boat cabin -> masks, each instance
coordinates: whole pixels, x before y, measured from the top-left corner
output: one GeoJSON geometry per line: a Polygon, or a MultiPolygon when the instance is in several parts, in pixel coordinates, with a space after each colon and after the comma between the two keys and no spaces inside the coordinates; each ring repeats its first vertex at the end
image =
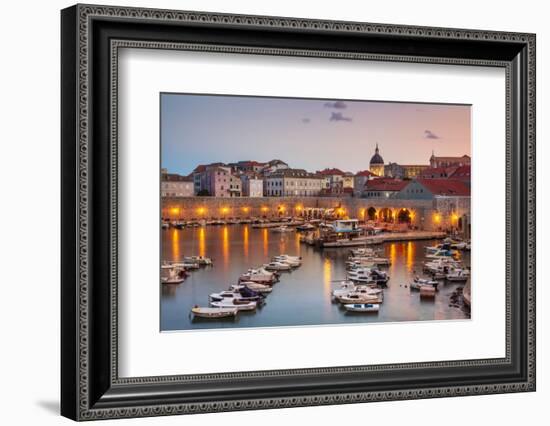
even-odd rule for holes
{"type": "Polygon", "coordinates": [[[348,219],[344,220],[338,220],[334,221],[333,226],[333,228],[334,232],[339,233],[350,233],[348,232],[356,233],[360,231],[358,219],[348,219]]]}

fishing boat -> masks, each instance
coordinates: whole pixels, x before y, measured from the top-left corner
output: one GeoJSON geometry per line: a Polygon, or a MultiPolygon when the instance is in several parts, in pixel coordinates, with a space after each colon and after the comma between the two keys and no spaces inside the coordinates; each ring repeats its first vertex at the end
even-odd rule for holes
{"type": "Polygon", "coordinates": [[[191,309],[191,313],[196,317],[213,319],[230,317],[234,317],[238,314],[238,309],[233,307],[226,308],[220,307],[200,307],[196,305],[191,309]]]}
{"type": "Polygon", "coordinates": [[[353,304],[345,304],[344,307],[347,311],[352,312],[360,312],[364,313],[371,312],[378,312],[380,307],[380,305],[379,304],[367,303],[355,303],[353,304]]]}
{"type": "Polygon", "coordinates": [[[169,223],[164,222],[161,224],[161,228],[164,229],[169,229],[170,226],[169,223]]]}
{"type": "Polygon", "coordinates": [[[242,303],[239,302],[235,299],[225,299],[221,301],[213,301],[209,304],[213,307],[218,308],[232,308],[236,309],[240,311],[254,311],[257,307],[257,302],[253,301],[242,303]]]}
{"type": "Polygon", "coordinates": [[[342,297],[340,296],[345,296],[351,293],[357,294],[378,295],[382,293],[382,289],[370,287],[365,285],[357,285],[351,281],[343,281],[339,288],[332,290],[331,294],[333,298],[342,297]]]}
{"type": "Polygon", "coordinates": [[[455,269],[451,271],[453,272],[448,273],[445,277],[446,280],[453,282],[464,282],[468,280],[469,276],[469,271],[464,269],[455,269]]]}
{"type": "Polygon", "coordinates": [[[378,253],[378,251],[372,248],[368,247],[364,247],[362,248],[354,249],[350,250],[351,256],[349,257],[361,257],[376,256],[378,253]]]}
{"type": "Polygon", "coordinates": [[[416,277],[408,286],[412,289],[420,290],[422,286],[430,286],[436,289],[439,284],[439,282],[434,280],[432,280],[416,277]]]}
{"type": "Polygon", "coordinates": [[[185,269],[171,266],[169,265],[162,265],[161,268],[161,284],[178,284],[182,283],[185,279],[187,275],[185,269]]]}
{"type": "Polygon", "coordinates": [[[288,271],[293,267],[287,263],[280,262],[276,261],[271,262],[263,265],[264,268],[269,271],[288,271]]]}

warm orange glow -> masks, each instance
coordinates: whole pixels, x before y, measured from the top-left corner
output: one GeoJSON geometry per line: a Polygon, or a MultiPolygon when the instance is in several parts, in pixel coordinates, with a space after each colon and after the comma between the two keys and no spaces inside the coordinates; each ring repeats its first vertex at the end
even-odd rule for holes
{"type": "Polygon", "coordinates": [[[300,205],[298,205],[294,208],[299,212],[303,210],[303,207],[300,205]]]}
{"type": "Polygon", "coordinates": [[[244,207],[242,208],[243,212],[248,213],[250,209],[248,208],[250,207],[244,207]]]}
{"type": "Polygon", "coordinates": [[[286,211],[285,210],[285,206],[284,205],[280,205],[279,207],[278,205],[278,210],[282,212],[286,211]]]}
{"type": "Polygon", "coordinates": [[[205,213],[206,209],[203,207],[201,207],[197,209],[198,214],[201,215],[205,213]]]}
{"type": "Polygon", "coordinates": [[[222,248],[224,265],[227,267],[228,266],[229,258],[229,230],[227,226],[223,226],[222,237],[222,248]]]}
{"type": "Polygon", "coordinates": [[[455,213],[453,213],[451,217],[452,221],[453,222],[457,222],[458,220],[458,215],[455,213]]]}
{"type": "Polygon", "coordinates": [[[199,238],[199,255],[202,256],[206,256],[205,237],[205,229],[204,227],[200,227],[198,236],[199,238]]]}
{"type": "Polygon", "coordinates": [[[407,269],[409,272],[412,271],[413,267],[414,251],[415,247],[412,242],[409,241],[407,244],[407,249],[406,247],[407,252],[406,263],[407,269]]]}
{"type": "Polygon", "coordinates": [[[433,218],[435,223],[440,223],[441,219],[441,215],[438,213],[434,213],[434,217],[433,218]]]}
{"type": "Polygon", "coordinates": [[[170,213],[173,215],[178,215],[180,213],[180,209],[177,207],[173,207],[170,209],[170,213]]]}
{"type": "Polygon", "coordinates": [[[411,221],[414,220],[415,216],[415,212],[412,210],[410,210],[410,217],[411,221]]]}
{"type": "Polygon", "coordinates": [[[262,232],[263,234],[263,246],[264,256],[267,256],[268,254],[268,245],[269,241],[268,236],[268,229],[264,228],[262,232]]]}
{"type": "Polygon", "coordinates": [[[180,258],[180,251],[179,236],[179,232],[177,229],[173,229],[172,234],[172,246],[173,260],[179,260],[180,258]]]}
{"type": "Polygon", "coordinates": [[[326,292],[330,292],[331,287],[332,271],[332,265],[330,259],[326,258],[324,261],[323,268],[323,278],[325,290],[326,292]]]}
{"type": "Polygon", "coordinates": [[[265,207],[265,206],[261,208],[262,212],[267,212],[268,211],[268,207],[265,207]]]}
{"type": "Polygon", "coordinates": [[[225,207],[223,207],[222,209],[221,207],[221,211],[223,214],[227,214],[229,212],[229,208],[225,207]]]}
{"type": "Polygon", "coordinates": [[[246,260],[248,260],[249,248],[249,228],[246,224],[243,229],[243,253],[246,260]]]}

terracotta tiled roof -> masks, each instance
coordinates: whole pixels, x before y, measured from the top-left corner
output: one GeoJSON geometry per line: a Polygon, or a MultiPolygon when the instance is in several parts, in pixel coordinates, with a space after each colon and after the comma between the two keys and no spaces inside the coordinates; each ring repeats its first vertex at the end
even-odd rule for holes
{"type": "Polygon", "coordinates": [[[168,173],[162,175],[162,180],[164,181],[177,182],[193,182],[193,178],[188,176],[184,176],[176,174],[172,174],[168,173]]]}
{"type": "Polygon", "coordinates": [[[375,176],[377,176],[368,170],[361,170],[363,171],[358,171],[356,174],[356,176],[362,176],[366,177],[375,176]]]}
{"type": "Polygon", "coordinates": [[[410,181],[404,181],[399,179],[387,178],[376,178],[368,181],[365,185],[365,190],[372,191],[399,191],[405,187],[410,181]]]}
{"type": "Polygon", "coordinates": [[[431,179],[419,178],[415,180],[423,186],[434,195],[459,196],[470,196],[470,187],[460,180],[452,179],[436,179],[438,178],[431,179]]]}
{"type": "Polygon", "coordinates": [[[342,176],[345,174],[342,170],[335,168],[326,168],[326,169],[319,171],[317,171],[317,174],[327,176],[338,175],[342,176]]]}
{"type": "Polygon", "coordinates": [[[471,167],[468,165],[464,165],[466,166],[462,166],[455,169],[454,172],[449,175],[450,178],[465,181],[470,181],[471,175],[471,167]]]}

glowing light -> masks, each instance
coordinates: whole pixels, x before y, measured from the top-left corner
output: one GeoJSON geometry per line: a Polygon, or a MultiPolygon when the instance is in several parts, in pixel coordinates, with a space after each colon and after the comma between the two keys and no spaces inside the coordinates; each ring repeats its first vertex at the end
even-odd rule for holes
{"type": "Polygon", "coordinates": [[[222,248],[224,265],[227,267],[229,262],[229,231],[227,226],[224,226],[222,236],[222,248]]]}
{"type": "Polygon", "coordinates": [[[177,229],[172,230],[172,251],[173,259],[175,260],[179,260],[180,258],[180,252],[179,237],[179,233],[177,229]]]}
{"type": "Polygon", "coordinates": [[[225,207],[223,207],[222,209],[221,207],[221,211],[224,215],[225,214],[229,212],[229,208],[225,207]]]}
{"type": "Polygon", "coordinates": [[[458,215],[455,213],[453,213],[451,217],[452,221],[454,222],[458,221],[458,215]]]}
{"type": "Polygon", "coordinates": [[[327,292],[330,292],[331,287],[332,269],[332,265],[330,259],[326,258],[324,261],[323,267],[323,271],[324,285],[327,292]]]}
{"type": "Polygon", "coordinates": [[[294,208],[299,212],[303,210],[303,207],[300,205],[298,205],[294,208]]]}
{"type": "Polygon", "coordinates": [[[180,213],[180,209],[177,207],[173,207],[170,209],[170,213],[173,215],[178,215],[180,213]]]}
{"type": "Polygon", "coordinates": [[[264,228],[262,233],[263,239],[263,246],[264,256],[267,256],[268,254],[268,246],[269,242],[268,235],[268,230],[265,228],[264,228]]]}
{"type": "Polygon", "coordinates": [[[284,205],[280,205],[279,207],[278,205],[278,210],[282,212],[286,211],[285,210],[285,206],[284,205]]]}
{"type": "Polygon", "coordinates": [[[206,254],[205,234],[205,230],[202,226],[199,230],[198,236],[199,238],[199,255],[201,256],[205,256],[206,254]]]}
{"type": "Polygon", "coordinates": [[[261,208],[262,212],[267,212],[268,211],[268,207],[265,207],[265,206],[261,208]]]}
{"type": "Polygon", "coordinates": [[[440,223],[441,219],[441,215],[438,213],[434,213],[434,214],[433,218],[435,223],[440,223]]]}
{"type": "Polygon", "coordinates": [[[200,215],[204,214],[206,210],[204,207],[200,207],[197,209],[197,213],[200,215]]]}
{"type": "Polygon", "coordinates": [[[248,259],[249,249],[249,227],[245,225],[243,229],[243,252],[245,259],[248,259]]]}
{"type": "Polygon", "coordinates": [[[244,207],[242,208],[243,212],[248,213],[250,209],[248,208],[250,207],[244,207]]]}

